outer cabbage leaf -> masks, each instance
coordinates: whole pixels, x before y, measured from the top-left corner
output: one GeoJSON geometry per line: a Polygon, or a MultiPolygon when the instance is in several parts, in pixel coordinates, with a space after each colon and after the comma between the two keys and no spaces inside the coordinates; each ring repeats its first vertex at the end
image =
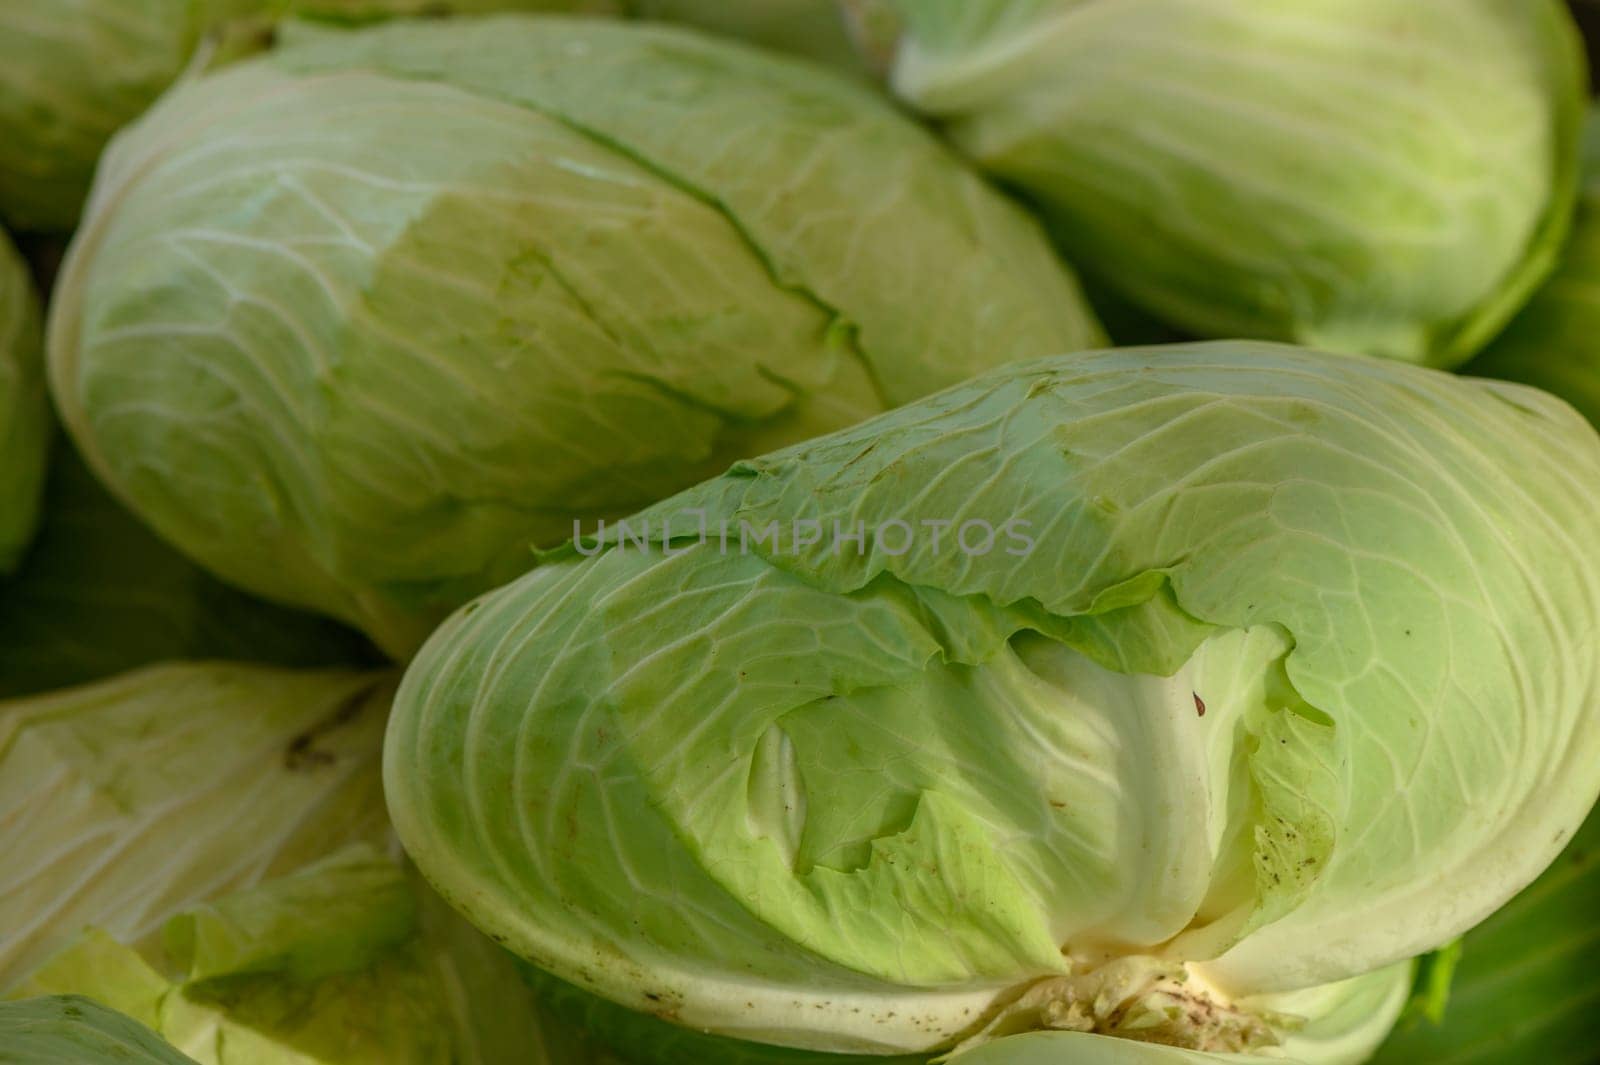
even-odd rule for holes
{"type": "Polygon", "coordinates": [[[27,267],[6,235],[0,231],[0,575],[13,569],[34,533],[46,461],[49,417],[44,385],[39,305],[27,267]]]}
{"type": "Polygon", "coordinates": [[[1521,382],[1541,387],[1571,402],[1594,423],[1600,424],[1600,281],[1600,113],[1591,113],[1585,144],[1585,173],[1576,224],[1557,271],[1504,333],[1487,351],[1470,365],[1469,372],[1521,382]]]}
{"type": "Polygon", "coordinates": [[[168,918],[200,901],[287,874],[356,841],[382,845],[388,837],[377,761],[392,685],[386,675],[335,671],[301,673],[250,666],[178,665],[147,669],[88,687],[0,703],[0,937],[0,992],[15,983],[85,926],[94,925],[139,948],[153,945],[168,918]]]}
{"type": "Polygon", "coordinates": [[[183,1056],[139,1023],[79,996],[38,997],[14,1003],[0,1003],[0,1065],[196,1065],[192,1060],[183,1056]]]}
{"type": "Polygon", "coordinates": [[[1193,1048],[1264,1050],[1287,1043],[1317,1009],[1248,1000],[1356,977],[1442,944],[1499,907],[1553,859],[1600,789],[1600,666],[1593,637],[1600,619],[1600,439],[1571,409],[1538,391],[1371,360],[1236,343],[1094,353],[1007,368],[856,428],[754,460],[550,558],[532,574],[458,612],[408,669],[386,744],[386,794],[406,849],[450,903],[539,967],[622,1004],[722,1035],[840,1053],[926,1051],[1070,1018],[1096,1031],[1115,1030],[1134,1011],[1193,1048]]]}
{"type": "Polygon", "coordinates": [[[19,574],[0,586],[0,699],[73,686],[149,665],[182,659],[242,661],[305,667],[362,664],[377,656],[361,637],[324,619],[271,606],[226,586],[160,540],[108,495],[70,446],[59,446],[47,485],[41,530],[19,574]]]}
{"type": "Polygon", "coordinates": [[[553,545],[572,535],[574,519],[622,515],[724,469],[732,460],[846,425],[1010,360],[1085,345],[1099,330],[1035,224],[869,89],[806,64],[684,31],[601,20],[505,18],[302,33],[273,56],[179,88],[112,149],[53,305],[53,382],[63,417],[94,468],[161,534],[225,579],[275,600],[316,608],[360,626],[394,654],[406,656],[450,609],[528,569],[532,544],[553,545]]]}
{"type": "Polygon", "coordinates": [[[203,1065],[582,1065],[601,1060],[584,1035],[549,1018],[517,974],[515,960],[443,905],[397,857],[381,798],[378,753],[393,680],[383,675],[192,665],[145,671],[96,686],[0,706],[0,997],[83,994],[135,1018],[203,1065]]]}
{"type": "Polygon", "coordinates": [[[173,918],[165,926],[162,949],[154,960],[93,930],[37,970],[17,991],[23,995],[72,991],[127,1012],[204,1065],[499,1065],[584,1065],[599,1058],[580,1034],[568,1039],[546,1020],[529,990],[517,980],[513,960],[442,905],[391,858],[359,844],[276,881],[211,901],[173,918]]]}
{"type": "Polygon", "coordinates": [[[352,20],[421,13],[498,10],[587,10],[589,0],[51,0],[47,3],[10,0],[0,7],[0,218],[23,230],[64,231],[73,228],[90,187],[97,160],[113,134],[135,119],[190,66],[251,44],[278,17],[286,14],[352,20]]]}
{"type": "Polygon", "coordinates": [[[897,0],[907,29],[892,78],[900,95],[944,124],[953,139],[988,171],[1033,198],[1076,260],[1158,315],[1195,335],[1260,337],[1444,366],[1462,363],[1502,328],[1555,263],[1570,219],[1586,82],[1581,44],[1565,5],[1557,0],[1292,0],[1265,6],[1249,0],[897,0]]]}
{"type": "Polygon", "coordinates": [[[679,1026],[662,1017],[624,1007],[578,989],[531,966],[523,965],[522,971],[556,1026],[568,1031],[591,1033],[592,1052],[615,1055],[604,1060],[604,1065],[810,1065],[927,1065],[927,1054],[904,1057],[867,1056],[808,1051],[731,1038],[679,1026]]]}
{"type": "Polygon", "coordinates": [[[1282,1050],[1285,1056],[1312,1065],[1364,1065],[1392,1029],[1406,1006],[1416,966],[1412,963],[1399,963],[1385,969],[1304,993],[1297,1002],[1291,995],[1274,998],[1273,1006],[1311,1018],[1310,1022],[1287,1035],[1282,1050]]]}
{"type": "Polygon", "coordinates": [[[1591,963],[1593,944],[1600,939],[1600,814],[1592,813],[1558,860],[1529,888],[1465,937],[1442,1010],[1434,1017],[1417,1016],[1402,1024],[1373,1060],[1380,1065],[1467,1065],[1522,1065],[1535,1061],[1551,1065],[1587,1065],[1600,1041],[1600,982],[1591,963]]]}

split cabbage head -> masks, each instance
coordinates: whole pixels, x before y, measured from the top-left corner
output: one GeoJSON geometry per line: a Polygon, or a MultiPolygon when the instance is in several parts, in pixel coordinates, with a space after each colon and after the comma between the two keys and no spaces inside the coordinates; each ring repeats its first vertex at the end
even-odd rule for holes
{"type": "Polygon", "coordinates": [[[591,1059],[576,1035],[549,1025],[507,954],[444,907],[397,856],[381,796],[379,754],[393,683],[384,675],[326,671],[301,673],[245,666],[181,665],[145,670],[89,687],[0,704],[0,928],[0,999],[82,994],[145,1025],[201,1065],[582,1065],[591,1059]]]}
{"type": "Polygon", "coordinates": [[[527,570],[533,549],[571,538],[575,521],[624,515],[723,470],[733,460],[850,424],[1010,360],[1093,344],[1100,331],[1036,225],[868,89],[806,64],[681,30],[617,22],[507,17],[310,34],[271,56],[178,88],[112,148],[55,299],[50,342],[54,392],[63,417],[96,472],[160,534],[222,577],[270,599],[317,609],[355,624],[396,655],[407,655],[448,611],[527,570]]]}
{"type": "Polygon", "coordinates": [[[592,0],[48,0],[9,0],[0,6],[0,219],[24,230],[68,231],[77,221],[101,152],[115,132],[136,118],[185,71],[269,42],[274,21],[289,15],[342,22],[363,21],[396,15],[504,10],[586,10],[592,0]]]}
{"type": "Polygon", "coordinates": [[[43,485],[50,428],[43,372],[39,305],[27,267],[4,232],[0,230],[0,576],[10,572],[16,566],[33,535],[38,518],[40,492],[43,485]]]}
{"type": "Polygon", "coordinates": [[[1141,305],[1196,335],[1258,337],[1443,366],[1460,364],[1499,331],[1553,265],[1570,219],[1586,81],[1581,43],[1562,0],[973,0],[876,0],[900,12],[905,30],[891,79],[903,99],[944,123],[951,138],[987,170],[1035,200],[1070,255],[1141,305]]]}
{"type": "Polygon", "coordinates": [[[1376,1045],[1406,997],[1407,959],[1454,939],[1536,877],[1580,825],[1600,785],[1600,437],[1575,411],[1540,391],[1375,360],[1232,342],[1090,353],[1010,366],[858,426],[754,460],[545,558],[540,568],[456,613],[406,671],[386,741],[385,790],[399,835],[424,874],[471,921],[544,970],[630,1008],[747,1042],[861,1055],[970,1049],[972,1063],[1203,1059],[1192,1054],[1282,1055],[1306,1062],[1359,1062],[1376,1045]]]}
{"type": "Polygon", "coordinates": [[[1507,330],[1471,367],[1471,372],[1527,383],[1550,391],[1572,403],[1593,422],[1600,426],[1600,113],[1592,111],[1585,141],[1584,178],[1575,226],[1559,268],[1507,330]]]}

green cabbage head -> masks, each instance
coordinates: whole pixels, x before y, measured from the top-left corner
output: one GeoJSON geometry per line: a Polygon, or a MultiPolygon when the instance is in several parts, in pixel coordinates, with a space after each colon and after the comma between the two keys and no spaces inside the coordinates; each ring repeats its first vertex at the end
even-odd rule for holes
{"type": "Polygon", "coordinates": [[[33,535],[38,520],[39,498],[43,485],[50,428],[44,381],[39,303],[27,267],[5,233],[0,230],[0,576],[10,572],[16,566],[33,535]]]}
{"type": "Polygon", "coordinates": [[[1537,385],[1569,401],[1596,424],[1600,426],[1600,113],[1592,110],[1585,140],[1584,176],[1576,222],[1557,271],[1500,338],[1471,365],[1470,372],[1537,385]]]}
{"type": "Polygon", "coordinates": [[[444,906],[397,856],[381,796],[379,748],[394,684],[387,675],[194,664],[149,669],[100,684],[0,705],[0,989],[0,999],[82,994],[133,1018],[202,1065],[586,1065],[592,1058],[580,1034],[550,1023],[508,955],[444,906]]]}
{"type": "Polygon", "coordinates": [[[352,22],[396,15],[504,10],[579,10],[610,5],[598,0],[294,0],[9,0],[0,6],[0,219],[24,230],[67,231],[76,224],[100,155],[113,134],[137,117],[187,70],[268,42],[274,21],[287,15],[352,22]]]}
{"type": "Polygon", "coordinates": [[[1231,342],[1082,354],[1007,367],[857,427],[765,456],[546,557],[539,569],[457,612],[407,669],[386,740],[385,789],[398,833],[425,876],[469,919],[539,967],[623,1005],[728,1037],[813,1050],[875,1054],[971,1049],[975,1063],[1048,1061],[1052,1035],[1068,1048],[1092,1034],[1207,1053],[1283,1054],[1309,1062],[1361,1061],[1406,997],[1407,959],[1457,937],[1534,879],[1582,821],[1600,785],[1600,440],[1573,410],[1539,391],[1371,359],[1231,342]]]}
{"type": "Polygon", "coordinates": [[[1498,331],[1552,266],[1569,222],[1586,79],[1579,37],[1561,0],[992,0],[866,0],[899,11],[906,30],[891,77],[902,98],[944,123],[952,139],[989,171],[1035,200],[1072,256],[1136,302],[1198,336],[1254,336],[1444,366],[1463,362],[1498,331]]]}
{"type": "Polygon", "coordinates": [[[1091,344],[1100,331],[1034,223],[870,90],[806,64],[681,30],[618,22],[508,17],[313,33],[270,57],[179,88],[112,148],[54,304],[51,343],[57,405],[92,466],[157,532],[224,578],[271,599],[318,609],[360,626],[394,654],[407,655],[448,611],[527,570],[533,548],[569,539],[576,519],[622,516],[725,469],[731,461],[847,425],[1007,361],[1091,344]]]}

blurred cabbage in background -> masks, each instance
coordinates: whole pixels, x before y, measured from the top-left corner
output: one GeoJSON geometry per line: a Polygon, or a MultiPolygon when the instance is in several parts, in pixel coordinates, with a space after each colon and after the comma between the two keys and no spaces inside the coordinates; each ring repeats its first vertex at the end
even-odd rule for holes
{"type": "Polygon", "coordinates": [[[868,87],[815,66],[689,31],[608,20],[502,17],[297,33],[272,55],[178,87],[111,149],[57,289],[50,340],[55,402],[92,468],[158,533],[224,579],[271,600],[321,611],[361,628],[394,656],[405,658],[451,609],[531,568],[535,551],[571,538],[575,523],[620,517],[755,454],[843,427],[1010,361],[1098,345],[1103,335],[1075,282],[1034,221],[868,87]]]}
{"type": "Polygon", "coordinates": [[[904,23],[890,81],[903,100],[936,121],[981,167],[1037,204],[1068,256],[1153,313],[1192,335],[1278,339],[1441,366],[1458,366],[1494,336],[1554,265],[1572,213],[1586,79],[1580,37],[1560,0],[1292,0],[1267,6],[1242,0],[882,0],[904,23]]]}
{"type": "Polygon", "coordinates": [[[203,1065],[584,1065],[590,1060],[584,1036],[549,1021],[508,955],[441,904],[398,856],[386,819],[379,775],[380,744],[394,683],[384,674],[193,664],[151,669],[49,695],[0,705],[0,999],[82,994],[139,1022],[203,1065]]]}

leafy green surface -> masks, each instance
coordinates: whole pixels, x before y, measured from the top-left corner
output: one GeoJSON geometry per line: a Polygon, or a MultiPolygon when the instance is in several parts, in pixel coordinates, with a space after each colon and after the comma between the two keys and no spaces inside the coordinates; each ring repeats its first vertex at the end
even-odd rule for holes
{"type": "Polygon", "coordinates": [[[603,1062],[584,1035],[547,1015],[516,973],[515,960],[443,905],[396,855],[379,789],[378,752],[393,681],[384,675],[190,665],[151,670],[48,697],[0,703],[0,919],[0,998],[81,993],[146,1025],[202,1065],[586,1065],[603,1062]]]}
{"type": "Polygon", "coordinates": [[[49,4],[9,3],[0,8],[0,216],[20,230],[66,230],[73,226],[89,186],[96,160],[113,132],[134,118],[182,72],[203,31],[204,4],[183,0],[61,0],[49,4]]]}
{"type": "Polygon", "coordinates": [[[0,699],[73,686],[149,665],[183,659],[245,661],[290,666],[327,666],[364,663],[377,656],[359,636],[324,619],[263,603],[226,586],[177,553],[130,515],[98,484],[69,445],[59,443],[45,494],[44,517],[38,536],[17,575],[0,584],[0,699]]]}
{"type": "Polygon", "coordinates": [[[1469,365],[1467,372],[1518,381],[1546,389],[1571,402],[1594,423],[1600,424],[1600,301],[1600,115],[1591,114],[1586,145],[1585,176],[1576,223],[1557,271],[1506,331],[1482,356],[1469,365]]]}
{"type": "Polygon", "coordinates": [[[181,87],[117,144],[102,170],[96,207],[71,252],[54,309],[52,376],[61,414],[92,465],[169,541],[239,586],[352,621],[397,655],[407,654],[448,610],[528,569],[531,545],[561,543],[578,520],[626,514],[756,453],[842,426],[1008,361],[1093,344],[1100,331],[1036,225],[869,89],[806,64],[684,31],[607,20],[507,18],[387,26],[352,34],[301,27],[275,56],[181,87]]]}
{"type": "Polygon", "coordinates": [[[582,991],[531,966],[523,965],[521,971],[557,1025],[576,1031],[593,1033],[593,1041],[627,1065],[926,1065],[927,1055],[887,1057],[810,1052],[723,1037],[675,1025],[668,1017],[627,1008],[582,991]]]}
{"type": "Polygon", "coordinates": [[[1600,816],[1592,814],[1551,868],[1527,890],[1465,937],[1442,1014],[1435,1018],[1415,1018],[1398,1029],[1373,1061],[1378,1065],[1527,1065],[1588,1065],[1600,1040],[1600,984],[1592,964],[1594,946],[1600,939],[1600,816]]]}
{"type": "Polygon", "coordinates": [[[0,704],[0,866],[0,991],[21,978],[85,926],[94,925],[140,948],[154,943],[168,917],[201,901],[285,874],[355,841],[381,844],[387,837],[377,759],[389,698],[389,681],[381,674],[288,671],[242,666],[181,665],[148,669],[91,686],[0,704]]]}
{"type": "MultiPolygon", "coordinates": [[[[1503,903],[1551,860],[1600,787],[1596,665],[1586,646],[1600,619],[1600,438],[1567,407],[1533,390],[1374,361],[1234,343],[1083,354],[1000,371],[854,429],[751,461],[634,519],[642,545],[620,529],[552,555],[530,575],[456,614],[408,670],[386,745],[386,793],[406,847],[451,903],[538,966],[621,1003],[725,1035],[838,1052],[918,1051],[950,1045],[1019,985],[1114,1025],[1102,1002],[1221,1001],[1338,981],[1441,945],[1503,903]],[[1034,550],[978,552],[886,531],[892,521],[1029,521],[1034,550]],[[1121,999],[1096,982],[1108,941],[1118,953],[1161,952],[1152,985],[1121,999]],[[802,535],[795,521],[872,530],[858,544],[802,535]],[[710,538],[690,532],[703,511],[710,538]]],[[[1260,1045],[1273,1001],[1218,1015],[1217,1039],[1260,1045]]]]}
{"type": "Polygon", "coordinates": [[[49,413],[44,387],[39,305],[27,267],[5,233],[0,230],[0,576],[12,571],[35,532],[49,437],[49,413]]]}
{"type": "Polygon", "coordinates": [[[1103,276],[1135,302],[1194,335],[1259,337],[1446,366],[1466,361],[1506,323],[1555,263],[1570,219],[1586,80],[1580,40],[1561,0],[1290,0],[1265,7],[1251,0],[898,0],[909,33],[895,65],[894,85],[912,105],[944,123],[952,138],[988,171],[1036,200],[1074,261],[1103,276]]]}
{"type": "Polygon", "coordinates": [[[517,982],[511,958],[443,908],[391,858],[359,844],[284,877],[181,913],[166,924],[162,951],[144,955],[95,930],[83,936],[31,975],[17,994],[68,992],[88,995],[147,1024],[202,1065],[464,1065],[584,1065],[592,1059],[579,1039],[555,1042],[532,995],[517,982]]]}
{"type": "Polygon", "coordinates": [[[152,1032],[128,1018],[79,996],[56,996],[0,1004],[0,1065],[194,1065],[192,1060],[177,1052],[152,1032]]]}
{"type": "Polygon", "coordinates": [[[505,10],[586,10],[610,6],[585,0],[51,0],[47,4],[16,0],[0,5],[0,218],[21,230],[66,232],[73,228],[89,191],[97,160],[115,132],[134,120],[192,65],[245,48],[257,47],[272,19],[287,15],[355,22],[398,15],[505,10]]]}

